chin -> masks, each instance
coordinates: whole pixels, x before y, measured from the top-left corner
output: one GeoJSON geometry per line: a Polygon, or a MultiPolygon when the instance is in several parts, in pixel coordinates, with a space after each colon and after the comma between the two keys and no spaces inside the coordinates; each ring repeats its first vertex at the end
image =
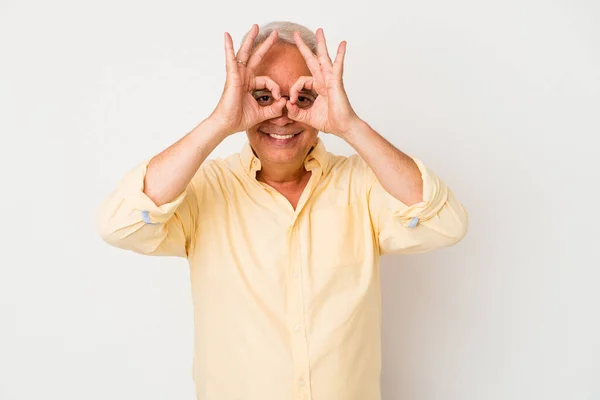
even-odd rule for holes
{"type": "Polygon", "coordinates": [[[264,158],[273,163],[287,163],[300,162],[301,155],[299,151],[295,151],[274,149],[263,149],[264,158]]]}

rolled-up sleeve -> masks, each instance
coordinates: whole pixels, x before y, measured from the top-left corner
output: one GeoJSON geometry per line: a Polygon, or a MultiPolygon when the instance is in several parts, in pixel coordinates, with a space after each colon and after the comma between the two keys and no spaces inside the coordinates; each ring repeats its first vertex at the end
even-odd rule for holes
{"type": "Polygon", "coordinates": [[[413,157],[420,171],[423,182],[423,201],[409,206],[387,193],[375,175],[370,169],[367,175],[370,183],[368,187],[369,208],[381,255],[392,253],[418,253],[452,245],[460,241],[466,234],[468,227],[468,215],[463,205],[458,201],[453,192],[433,171],[428,168],[419,160],[413,157]]]}
{"type": "Polygon", "coordinates": [[[128,172],[119,183],[116,188],[99,206],[96,213],[96,227],[102,239],[113,246],[143,254],[186,257],[192,245],[198,212],[198,191],[197,174],[185,190],[171,202],[158,206],[144,193],[144,181],[150,158],[128,172]]]}

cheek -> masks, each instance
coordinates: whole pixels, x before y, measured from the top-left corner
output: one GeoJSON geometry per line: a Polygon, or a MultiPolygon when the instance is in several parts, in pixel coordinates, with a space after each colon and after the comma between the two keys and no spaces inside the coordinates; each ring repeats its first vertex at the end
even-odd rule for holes
{"type": "Polygon", "coordinates": [[[309,126],[305,126],[305,137],[306,139],[314,141],[318,135],[318,131],[315,129],[309,126]]]}
{"type": "Polygon", "coordinates": [[[253,147],[257,147],[260,146],[260,135],[261,135],[258,131],[258,127],[252,127],[246,131],[246,134],[249,142],[253,147]]]}
{"type": "Polygon", "coordinates": [[[260,125],[255,125],[247,130],[246,132],[249,139],[250,139],[259,135],[260,133],[258,132],[259,126],[260,125]]]}

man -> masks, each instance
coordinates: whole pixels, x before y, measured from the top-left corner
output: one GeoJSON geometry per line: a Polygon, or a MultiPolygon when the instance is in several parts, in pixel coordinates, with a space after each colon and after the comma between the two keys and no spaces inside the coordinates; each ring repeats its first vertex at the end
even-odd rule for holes
{"type": "Polygon", "coordinates": [[[287,22],[273,22],[260,28],[254,24],[235,55],[230,34],[225,34],[227,76],[223,95],[213,113],[177,143],[130,171],[99,209],[98,226],[102,237],[110,244],[144,254],[181,256],[189,259],[195,324],[194,361],[193,375],[199,400],[281,400],[285,399],[344,400],[380,400],[381,324],[379,257],[384,254],[421,252],[454,244],[465,235],[469,217],[450,189],[419,161],[398,150],[358,117],[345,94],[342,78],[346,42],[341,43],[332,63],[321,28],[315,34],[303,26],[287,22]],[[241,152],[223,159],[205,160],[226,136],[246,130],[248,140],[241,152]],[[359,153],[346,158],[328,153],[317,132],[338,135],[359,153]]]}

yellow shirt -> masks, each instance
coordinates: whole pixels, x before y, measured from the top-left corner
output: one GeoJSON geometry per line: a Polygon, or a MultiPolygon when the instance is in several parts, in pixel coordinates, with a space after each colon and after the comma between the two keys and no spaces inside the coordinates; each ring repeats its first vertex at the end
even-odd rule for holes
{"type": "Polygon", "coordinates": [[[100,207],[97,222],[101,237],[112,245],[144,254],[180,256],[189,259],[195,325],[193,375],[198,400],[380,400],[381,314],[379,256],[388,253],[415,253],[451,245],[459,241],[467,231],[468,215],[452,192],[435,174],[415,158],[424,182],[423,202],[408,207],[385,191],[368,165],[357,154],[347,157],[327,153],[321,138],[305,160],[305,168],[313,172],[295,210],[283,195],[254,178],[262,165],[247,142],[242,151],[226,158],[205,161],[186,190],[172,202],[158,207],[142,192],[148,160],[129,172],[100,207]]]}

